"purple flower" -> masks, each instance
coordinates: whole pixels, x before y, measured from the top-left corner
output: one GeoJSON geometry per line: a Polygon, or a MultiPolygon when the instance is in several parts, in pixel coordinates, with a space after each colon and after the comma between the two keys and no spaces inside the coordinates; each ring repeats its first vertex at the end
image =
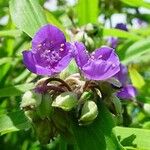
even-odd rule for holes
{"type": "Polygon", "coordinates": [[[86,78],[93,80],[105,80],[115,75],[120,69],[119,65],[120,65],[119,59],[118,57],[112,48],[108,47],[105,46],[95,50],[95,52],[88,54],[85,47],[82,43],[76,42],[75,45],[76,46],[75,57],[76,62],[82,72],[86,78]]]}
{"type": "Polygon", "coordinates": [[[119,80],[122,85],[122,89],[121,87],[120,91],[117,92],[117,96],[122,99],[130,99],[134,98],[137,94],[136,88],[129,84],[128,81],[128,72],[127,67],[121,64],[120,65],[120,71],[116,74],[113,76],[118,80],[118,82],[119,80]]]}
{"type": "Polygon", "coordinates": [[[123,86],[127,83],[128,77],[128,72],[127,67],[121,64],[120,65],[120,70],[116,75],[115,73],[114,77],[121,82],[122,86],[123,86]]]}
{"type": "Polygon", "coordinates": [[[73,54],[72,48],[70,43],[66,42],[65,36],[64,36],[63,32],[56,27],[52,25],[48,24],[48,25],[43,26],[35,35],[32,41],[32,50],[28,51],[23,51],[23,61],[26,67],[32,72],[39,75],[53,75],[58,73],[64,69],[69,63],[72,58],[73,54]]]}
{"type": "Polygon", "coordinates": [[[115,48],[117,47],[118,42],[118,38],[113,37],[109,37],[108,39],[108,43],[110,47],[115,48]]]}
{"type": "Polygon", "coordinates": [[[116,29],[125,30],[123,31],[128,31],[126,24],[120,23],[119,23],[115,26],[116,29]]]}
{"type": "Polygon", "coordinates": [[[137,92],[135,88],[136,87],[132,87],[134,86],[127,84],[129,85],[124,86],[117,94],[118,97],[122,99],[130,99],[134,98],[137,94],[137,92]]]}

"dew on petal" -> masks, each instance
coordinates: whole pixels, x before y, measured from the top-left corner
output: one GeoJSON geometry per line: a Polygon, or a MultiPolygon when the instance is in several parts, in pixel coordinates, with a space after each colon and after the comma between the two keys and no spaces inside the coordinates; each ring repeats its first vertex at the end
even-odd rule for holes
{"type": "Polygon", "coordinates": [[[64,49],[62,48],[58,49],[61,51],[64,51],[64,49]]]}
{"type": "Polygon", "coordinates": [[[64,46],[63,42],[60,46],[60,47],[64,47],[64,46]]]}

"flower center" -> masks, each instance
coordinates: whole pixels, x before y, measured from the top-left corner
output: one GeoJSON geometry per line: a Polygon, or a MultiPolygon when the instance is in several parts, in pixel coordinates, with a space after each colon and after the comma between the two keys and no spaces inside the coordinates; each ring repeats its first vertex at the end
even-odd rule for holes
{"type": "Polygon", "coordinates": [[[62,58],[61,55],[64,50],[65,43],[64,45],[64,43],[60,44],[55,43],[57,42],[51,41],[44,41],[44,42],[38,45],[38,48],[36,53],[38,52],[40,56],[40,58],[44,66],[47,66],[49,68],[54,67],[60,60],[62,58]]]}

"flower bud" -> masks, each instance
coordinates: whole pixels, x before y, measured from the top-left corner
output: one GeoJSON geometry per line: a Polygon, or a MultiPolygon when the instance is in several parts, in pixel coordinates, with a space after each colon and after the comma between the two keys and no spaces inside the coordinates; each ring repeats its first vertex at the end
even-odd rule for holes
{"type": "Polygon", "coordinates": [[[27,109],[26,110],[35,108],[40,105],[42,97],[42,95],[38,93],[32,91],[29,91],[25,92],[22,98],[21,105],[19,106],[23,109],[27,109]]]}
{"type": "Polygon", "coordinates": [[[81,113],[81,116],[79,120],[79,124],[82,125],[87,125],[93,122],[96,117],[97,117],[98,113],[98,108],[95,102],[93,101],[86,101],[84,105],[83,106],[81,113]]]}
{"type": "Polygon", "coordinates": [[[94,27],[91,23],[88,23],[85,27],[85,29],[86,31],[91,33],[92,31],[93,33],[94,27]]]}
{"type": "Polygon", "coordinates": [[[143,105],[144,112],[149,116],[150,116],[150,104],[146,103],[143,105]]]}
{"type": "Polygon", "coordinates": [[[40,118],[44,119],[45,118],[50,118],[51,115],[53,111],[53,107],[51,106],[52,102],[52,99],[50,95],[48,94],[43,94],[41,103],[37,109],[37,112],[40,118]]]}
{"type": "Polygon", "coordinates": [[[44,120],[39,120],[38,122],[34,122],[33,125],[33,126],[35,130],[36,135],[38,139],[41,144],[48,144],[50,141],[52,139],[56,136],[55,133],[56,135],[55,131],[55,127],[51,121],[46,119],[44,120]]]}
{"type": "Polygon", "coordinates": [[[52,105],[53,107],[57,107],[63,109],[65,111],[69,111],[76,106],[78,101],[77,96],[77,95],[71,92],[66,92],[62,93],[58,96],[56,98],[53,102],[52,105]]]}
{"type": "Polygon", "coordinates": [[[39,119],[39,117],[36,111],[32,110],[28,110],[24,112],[25,116],[32,122],[33,122],[39,119]]]}
{"type": "Polygon", "coordinates": [[[82,31],[78,32],[74,37],[74,41],[81,41],[79,42],[83,41],[84,35],[85,33],[82,31]]]}
{"type": "Polygon", "coordinates": [[[83,92],[83,94],[81,96],[79,101],[81,102],[93,99],[94,97],[93,92],[91,91],[87,91],[83,92]]]}
{"type": "Polygon", "coordinates": [[[86,35],[85,36],[85,44],[89,49],[93,49],[94,47],[94,42],[92,38],[86,35]]]}
{"type": "Polygon", "coordinates": [[[114,106],[116,113],[116,115],[115,113],[118,123],[118,124],[122,124],[123,120],[122,113],[122,107],[120,99],[116,96],[114,95],[112,95],[111,100],[114,106]]]}

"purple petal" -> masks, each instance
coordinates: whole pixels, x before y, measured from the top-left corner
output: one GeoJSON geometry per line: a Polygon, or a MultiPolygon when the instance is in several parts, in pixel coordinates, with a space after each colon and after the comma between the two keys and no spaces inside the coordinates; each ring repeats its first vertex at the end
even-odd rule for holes
{"type": "Polygon", "coordinates": [[[36,49],[42,44],[49,45],[47,44],[51,43],[55,46],[59,46],[64,43],[66,42],[65,36],[64,36],[63,32],[56,27],[52,25],[48,24],[46,25],[39,29],[39,30],[35,35],[32,41],[32,49],[36,49]]]}
{"type": "Polygon", "coordinates": [[[120,64],[119,59],[115,52],[114,53],[114,49],[106,46],[104,46],[100,48],[95,50],[91,55],[94,56],[94,59],[101,59],[107,61],[111,61],[115,63],[116,63],[116,62],[120,64]]]}
{"type": "Polygon", "coordinates": [[[75,45],[76,49],[75,47],[76,51],[75,49],[75,58],[76,62],[79,67],[82,67],[88,62],[89,56],[86,51],[86,49],[83,43],[79,42],[76,42],[75,45]]]}
{"type": "Polygon", "coordinates": [[[113,37],[109,37],[111,38],[108,38],[108,43],[110,47],[115,48],[117,47],[118,42],[118,38],[113,37]]]}
{"type": "Polygon", "coordinates": [[[127,83],[128,77],[128,72],[127,67],[121,64],[120,65],[120,70],[117,74],[116,73],[114,77],[120,81],[122,85],[125,85],[127,83]]]}
{"type": "Polygon", "coordinates": [[[106,61],[100,60],[92,60],[94,61],[89,61],[84,67],[83,65],[82,71],[85,76],[89,79],[94,80],[105,80],[111,77],[119,71],[120,69],[119,65],[117,63],[116,65],[106,61]]]}
{"type": "Polygon", "coordinates": [[[72,59],[72,55],[70,54],[67,55],[61,59],[53,70],[55,72],[60,72],[67,67],[69,63],[72,59]]]}
{"type": "Polygon", "coordinates": [[[127,85],[123,87],[117,94],[118,97],[122,99],[130,99],[134,98],[137,94],[137,92],[135,88],[136,87],[134,87],[131,85],[127,85]]]}
{"type": "Polygon", "coordinates": [[[73,44],[71,44],[67,42],[66,41],[66,45],[65,49],[66,53],[62,54],[62,57],[57,64],[55,68],[54,66],[54,72],[60,72],[61,71],[68,66],[69,62],[72,60],[74,53],[74,47],[71,45],[73,44]]]}
{"type": "Polygon", "coordinates": [[[43,75],[52,75],[52,74],[51,70],[44,67],[38,65],[34,57],[34,54],[30,51],[24,51],[23,54],[23,61],[28,70],[36,74],[43,75]]]}
{"type": "Polygon", "coordinates": [[[115,27],[116,29],[125,30],[123,31],[128,31],[126,24],[122,23],[118,23],[115,27]]]}

